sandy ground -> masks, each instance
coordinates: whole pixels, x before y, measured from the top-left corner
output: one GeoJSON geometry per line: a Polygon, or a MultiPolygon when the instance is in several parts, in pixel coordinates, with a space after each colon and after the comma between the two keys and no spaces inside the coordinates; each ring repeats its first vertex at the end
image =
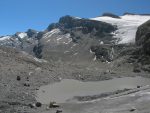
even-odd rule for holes
{"type": "Polygon", "coordinates": [[[144,87],[139,89],[136,89],[119,94],[111,96],[110,97],[97,100],[93,101],[77,103],[78,102],[61,104],[61,107],[56,109],[49,109],[45,108],[48,106],[44,106],[40,109],[43,109],[38,113],[55,113],[57,109],[58,110],[62,110],[63,112],[64,113],[131,113],[129,112],[138,113],[149,113],[150,111],[150,107],[149,109],[150,103],[150,97],[149,95],[150,89],[149,85],[148,87],[144,87]]]}

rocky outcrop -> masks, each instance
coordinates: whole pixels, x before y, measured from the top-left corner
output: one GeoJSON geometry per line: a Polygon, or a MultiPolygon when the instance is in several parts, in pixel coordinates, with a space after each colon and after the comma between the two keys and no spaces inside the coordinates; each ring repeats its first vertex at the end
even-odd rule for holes
{"type": "Polygon", "coordinates": [[[27,33],[28,37],[32,37],[35,38],[37,36],[38,32],[37,31],[32,29],[28,29],[26,33],[27,33]]]}
{"type": "Polygon", "coordinates": [[[32,54],[33,47],[36,45],[37,45],[38,40],[37,38],[38,32],[34,30],[30,29],[28,31],[24,32],[18,32],[13,35],[7,36],[5,36],[1,37],[0,44],[1,46],[10,47],[17,48],[17,49],[25,51],[31,54],[32,54]]]}
{"type": "Polygon", "coordinates": [[[139,27],[136,34],[136,43],[137,45],[142,47],[142,52],[144,52],[144,54],[150,55],[150,47],[149,49],[150,45],[150,20],[148,21],[139,27]]]}
{"type": "Polygon", "coordinates": [[[108,16],[109,17],[116,18],[120,19],[121,18],[117,15],[110,13],[105,13],[101,16],[108,16]]]}
{"type": "Polygon", "coordinates": [[[82,31],[82,33],[87,34],[92,32],[95,31],[95,35],[100,36],[102,36],[108,33],[110,33],[117,29],[116,27],[110,24],[103,22],[97,21],[86,19],[80,19],[75,17],[67,16],[63,16],[65,17],[61,17],[58,23],[54,23],[48,26],[47,30],[49,31],[55,28],[58,28],[64,30],[64,29],[67,30],[76,30],[74,29],[78,30],[77,29],[82,31]]]}
{"type": "Polygon", "coordinates": [[[93,46],[91,47],[91,51],[95,53],[97,59],[101,60],[103,62],[107,62],[108,61],[109,62],[113,60],[113,56],[114,52],[113,47],[104,45],[100,46],[93,46]]]}
{"type": "Polygon", "coordinates": [[[41,55],[43,46],[39,43],[35,46],[34,45],[33,51],[36,57],[38,58],[42,58],[42,53],[41,55]]]}

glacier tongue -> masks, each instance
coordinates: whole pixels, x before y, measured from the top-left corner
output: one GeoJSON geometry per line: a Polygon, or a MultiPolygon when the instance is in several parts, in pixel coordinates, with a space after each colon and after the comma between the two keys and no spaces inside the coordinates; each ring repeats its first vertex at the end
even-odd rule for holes
{"type": "Polygon", "coordinates": [[[121,19],[113,18],[105,16],[101,17],[91,18],[92,20],[101,21],[112,24],[112,25],[116,25],[118,27],[118,31],[117,29],[114,33],[111,34],[115,35],[113,37],[117,39],[117,42],[115,42],[119,44],[130,43],[134,43],[135,41],[135,37],[138,26],[139,26],[150,19],[150,16],[138,15],[123,15],[125,16],[121,16],[120,15],[121,19]]]}

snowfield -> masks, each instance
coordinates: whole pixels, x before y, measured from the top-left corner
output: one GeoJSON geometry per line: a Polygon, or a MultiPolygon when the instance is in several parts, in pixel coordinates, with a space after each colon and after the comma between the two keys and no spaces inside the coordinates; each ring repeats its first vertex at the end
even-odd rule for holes
{"type": "Polygon", "coordinates": [[[5,40],[10,39],[10,36],[3,36],[5,37],[1,37],[0,40],[1,41],[5,40]]]}
{"type": "Polygon", "coordinates": [[[106,16],[101,17],[91,18],[92,20],[101,21],[112,24],[112,25],[116,25],[118,27],[118,31],[117,29],[114,33],[111,33],[115,36],[113,37],[118,39],[116,43],[120,44],[127,43],[134,43],[135,41],[135,37],[137,29],[140,25],[144,23],[150,19],[150,16],[138,15],[123,15],[125,16],[121,16],[120,15],[121,19],[108,17],[106,16]]]}

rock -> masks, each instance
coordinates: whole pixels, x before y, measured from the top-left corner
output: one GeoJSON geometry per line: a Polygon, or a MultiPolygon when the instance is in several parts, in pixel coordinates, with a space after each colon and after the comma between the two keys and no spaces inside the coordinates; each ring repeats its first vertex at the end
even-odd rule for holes
{"type": "Polygon", "coordinates": [[[24,86],[29,87],[30,87],[30,84],[26,83],[24,83],[24,86]]]}
{"type": "Polygon", "coordinates": [[[29,104],[30,109],[31,108],[32,108],[36,107],[32,104],[29,104]]]}
{"type": "Polygon", "coordinates": [[[137,86],[137,88],[141,88],[141,86],[137,86]]]}
{"type": "Polygon", "coordinates": [[[29,37],[33,37],[33,38],[37,36],[38,32],[37,31],[32,29],[28,29],[28,31],[26,32],[28,36],[29,37]]]}
{"type": "Polygon", "coordinates": [[[136,108],[133,108],[129,111],[132,112],[136,110],[136,108]]]}
{"type": "Polygon", "coordinates": [[[150,73],[150,65],[144,65],[142,68],[142,70],[150,73]]]}
{"type": "Polygon", "coordinates": [[[56,113],[62,113],[62,110],[57,110],[56,113]]]}
{"type": "Polygon", "coordinates": [[[43,105],[39,102],[38,101],[35,105],[37,106],[35,107],[41,107],[43,105]]]}
{"type": "Polygon", "coordinates": [[[29,81],[29,77],[27,77],[26,80],[29,81]]]}
{"type": "Polygon", "coordinates": [[[36,57],[40,59],[42,58],[42,53],[41,55],[42,51],[43,45],[42,46],[39,42],[35,47],[34,45],[33,51],[36,57]]]}
{"type": "Polygon", "coordinates": [[[44,34],[46,32],[41,32],[43,31],[39,32],[38,33],[36,37],[39,41],[40,40],[44,34]]]}
{"type": "Polygon", "coordinates": [[[133,72],[138,73],[142,72],[141,71],[140,69],[136,68],[135,69],[134,67],[133,72]]]}
{"type": "Polygon", "coordinates": [[[21,77],[19,76],[17,76],[17,81],[20,81],[21,79],[21,77]]]}
{"type": "Polygon", "coordinates": [[[120,17],[114,14],[110,13],[105,13],[101,16],[106,16],[114,18],[116,18],[120,19],[120,17]]]}

